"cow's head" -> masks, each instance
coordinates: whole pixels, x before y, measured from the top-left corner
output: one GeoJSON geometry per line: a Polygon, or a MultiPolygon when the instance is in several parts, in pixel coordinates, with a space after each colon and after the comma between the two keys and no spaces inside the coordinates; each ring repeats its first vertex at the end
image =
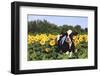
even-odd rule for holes
{"type": "Polygon", "coordinates": [[[67,43],[71,43],[73,40],[73,36],[77,35],[78,33],[74,31],[74,33],[72,30],[68,30],[66,33],[66,41],[67,43]]]}

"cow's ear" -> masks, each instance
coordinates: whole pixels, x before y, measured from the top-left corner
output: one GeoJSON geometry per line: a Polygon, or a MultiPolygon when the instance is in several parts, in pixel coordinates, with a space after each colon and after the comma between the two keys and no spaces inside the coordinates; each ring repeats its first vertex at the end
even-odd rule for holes
{"type": "Polygon", "coordinates": [[[78,32],[74,31],[73,34],[74,36],[78,35],[78,32]]]}

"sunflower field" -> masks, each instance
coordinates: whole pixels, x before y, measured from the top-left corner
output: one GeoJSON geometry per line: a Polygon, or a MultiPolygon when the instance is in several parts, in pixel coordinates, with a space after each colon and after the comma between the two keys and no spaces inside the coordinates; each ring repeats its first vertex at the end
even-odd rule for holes
{"type": "Polygon", "coordinates": [[[77,50],[78,51],[74,53],[72,57],[70,57],[65,53],[61,54],[58,50],[56,43],[56,40],[55,42],[57,35],[53,34],[49,34],[43,33],[41,34],[28,34],[28,41],[27,39],[28,45],[28,56],[27,54],[28,58],[28,61],[37,60],[52,60],[67,59],[83,59],[88,58],[88,38],[87,34],[80,34],[76,36],[75,35],[73,39],[75,46],[75,47],[77,50]]]}

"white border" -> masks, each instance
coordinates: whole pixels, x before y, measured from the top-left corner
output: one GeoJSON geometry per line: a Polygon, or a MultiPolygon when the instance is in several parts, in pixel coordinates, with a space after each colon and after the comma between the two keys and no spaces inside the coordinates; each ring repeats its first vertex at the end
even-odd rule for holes
{"type": "Polygon", "coordinates": [[[87,66],[93,66],[94,64],[94,31],[93,33],[94,29],[94,11],[88,10],[81,10],[69,9],[51,8],[35,7],[27,7],[23,6],[25,7],[20,7],[20,70],[38,69],[51,68],[55,68],[68,67],[72,67],[87,66]],[[43,61],[45,60],[41,61],[27,61],[27,14],[37,14],[42,15],[40,14],[45,15],[53,15],[68,16],[84,16],[88,17],[88,59],[76,59],[60,60],[47,60],[43,61]]]}

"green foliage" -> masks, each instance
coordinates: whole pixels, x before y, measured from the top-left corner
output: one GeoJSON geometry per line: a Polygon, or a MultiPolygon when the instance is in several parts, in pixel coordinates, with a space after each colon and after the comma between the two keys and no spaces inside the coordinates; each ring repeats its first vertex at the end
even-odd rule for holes
{"type": "Polygon", "coordinates": [[[63,32],[61,31],[65,32],[70,29],[77,32],[81,34],[83,33],[87,33],[88,28],[87,30],[87,28],[84,29],[80,27],[82,26],[78,25],[74,26],[65,24],[60,26],[58,26],[55,24],[51,23],[46,20],[43,21],[39,20],[36,20],[28,22],[28,33],[49,33],[53,34],[51,33],[56,34],[63,32]]]}
{"type": "Polygon", "coordinates": [[[54,60],[67,59],[83,59],[88,58],[88,48],[87,44],[89,44],[87,42],[83,42],[79,44],[78,44],[77,48],[77,52],[76,52],[71,56],[73,57],[68,57],[70,56],[65,53],[60,53],[57,48],[57,46],[54,47],[48,46],[49,50],[50,51],[46,52],[45,49],[47,46],[41,46],[38,44],[39,45],[36,44],[32,45],[34,44],[29,44],[28,47],[28,61],[37,60],[54,60]]]}

